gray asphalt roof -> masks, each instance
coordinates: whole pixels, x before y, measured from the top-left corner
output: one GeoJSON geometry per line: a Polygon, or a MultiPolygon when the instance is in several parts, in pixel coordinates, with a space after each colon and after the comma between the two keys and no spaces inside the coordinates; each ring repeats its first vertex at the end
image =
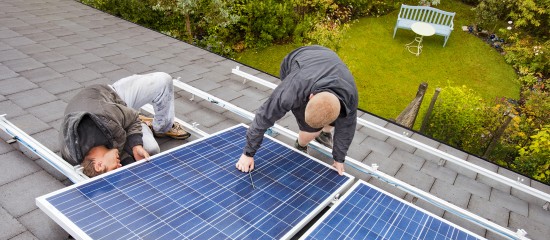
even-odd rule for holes
{"type": "MultiPolygon", "coordinates": [[[[269,95],[270,89],[251,82],[243,84],[242,79],[231,73],[231,69],[241,64],[70,0],[0,0],[0,114],[7,114],[6,118],[53,151],[59,153],[57,138],[64,108],[72,96],[85,86],[97,83],[110,83],[129,75],[154,71],[164,71],[195,87],[249,111],[254,112],[269,95]]],[[[542,209],[543,201],[447,161],[440,167],[440,158],[426,152],[364,127],[359,127],[348,155],[367,164],[378,163],[380,170],[427,192],[515,231],[519,228],[525,229],[531,239],[547,239],[550,234],[550,213],[542,209]]],[[[0,141],[0,239],[65,239],[69,235],[35,205],[35,198],[69,185],[70,181],[42,160],[15,145],[0,141]]],[[[179,90],[176,94],[176,116],[189,123],[196,122],[201,130],[212,133],[241,122],[250,123],[230,112],[205,101],[190,101],[191,94],[179,90]]],[[[364,113],[361,117],[399,133],[408,132],[411,138],[515,180],[518,175],[510,171],[371,115],[364,113]]],[[[497,235],[422,200],[417,200],[410,194],[392,187],[376,179],[348,168],[350,173],[457,224],[489,239],[501,239],[497,235]]],[[[240,67],[244,71],[275,83],[279,80],[252,68],[240,67]]],[[[159,139],[162,149],[166,150],[186,142],[173,140],[159,139]]],[[[527,179],[523,183],[550,194],[549,186],[527,179]]],[[[278,124],[297,131],[294,119],[287,115],[278,124]]],[[[6,141],[6,136],[0,130],[0,135],[6,141]]],[[[280,138],[289,144],[293,140],[280,138]]]]}

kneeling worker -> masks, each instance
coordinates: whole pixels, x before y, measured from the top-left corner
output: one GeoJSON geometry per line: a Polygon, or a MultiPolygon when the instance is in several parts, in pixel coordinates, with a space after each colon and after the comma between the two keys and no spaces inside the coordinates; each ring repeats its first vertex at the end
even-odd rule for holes
{"type": "Polygon", "coordinates": [[[93,85],[85,88],[72,98],[66,108],[64,118],[60,132],[60,145],[62,157],[72,165],[81,165],[86,176],[93,177],[135,161],[144,159],[161,151],[154,137],[160,137],[167,136],[176,139],[186,139],[191,135],[178,123],[174,121],[174,98],[172,78],[169,74],[161,72],[142,75],[135,75],[121,79],[111,85],[93,85]],[[137,109],[150,102],[154,106],[155,115],[154,119],[139,116],[137,109]],[[123,149],[129,156],[121,162],[120,154],[123,149]]]}

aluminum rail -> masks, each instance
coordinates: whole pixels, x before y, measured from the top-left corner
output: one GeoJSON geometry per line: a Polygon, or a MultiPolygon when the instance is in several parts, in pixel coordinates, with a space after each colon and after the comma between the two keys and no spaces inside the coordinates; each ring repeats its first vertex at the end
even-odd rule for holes
{"type": "Polygon", "coordinates": [[[242,83],[245,83],[247,79],[248,79],[261,84],[272,89],[276,88],[277,86],[276,84],[269,82],[251,74],[244,72],[239,69],[239,65],[238,67],[237,65],[235,69],[232,69],[232,73],[240,76],[244,77],[244,82],[242,83]]]}
{"type": "Polygon", "coordinates": [[[64,160],[59,156],[27,134],[9,121],[5,117],[5,115],[0,115],[0,128],[5,132],[12,137],[13,140],[17,141],[24,146],[44,160],[53,167],[63,174],[74,183],[80,182],[89,178],[76,170],[77,169],[64,160]]]}
{"type": "MultiPolygon", "coordinates": [[[[478,173],[507,185],[518,190],[543,200],[550,203],[550,194],[541,191],[521,183],[520,181],[513,180],[496,173],[483,168],[447,153],[420,142],[387,129],[373,123],[357,117],[357,123],[362,126],[366,127],[377,132],[388,136],[407,144],[430,153],[436,156],[454,163],[464,168],[478,173]]],[[[232,69],[232,73],[264,85],[273,89],[277,86],[260,78],[239,70],[238,66],[234,69],[232,69]]]]}
{"type": "MultiPolygon", "coordinates": [[[[454,205],[446,201],[421,190],[389,175],[377,170],[377,166],[370,167],[356,160],[346,156],[346,164],[358,170],[403,190],[440,208],[448,211],[456,215],[494,232],[504,237],[511,239],[528,239],[524,237],[524,232],[521,228],[517,233],[470,212],[454,205]]],[[[240,116],[249,120],[253,120],[254,114],[225,101],[200,90],[178,80],[174,80],[174,86],[175,86],[192,94],[230,111],[240,116]]],[[[297,138],[298,134],[277,124],[275,124],[270,130],[293,139],[297,138]]],[[[323,146],[316,142],[311,142],[309,145],[313,148],[332,158],[331,150],[323,146]]]]}
{"type": "MultiPolygon", "coordinates": [[[[40,143],[5,118],[5,115],[0,115],[0,128],[9,135],[13,140],[18,142],[37,155],[68,178],[69,178],[72,183],[77,183],[90,178],[82,173],[80,165],[73,166],[67,162],[62,158],[40,143]]],[[[197,124],[189,124],[175,117],[175,121],[176,121],[185,127],[191,132],[201,137],[209,136],[209,134],[199,129],[197,124]]],[[[141,108],[154,115],[153,105],[147,104],[141,108]]]]}

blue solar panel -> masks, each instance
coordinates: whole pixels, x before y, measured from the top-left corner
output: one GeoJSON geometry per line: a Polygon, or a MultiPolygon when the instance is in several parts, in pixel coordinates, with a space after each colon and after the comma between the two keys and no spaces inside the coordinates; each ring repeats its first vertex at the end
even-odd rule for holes
{"type": "Polygon", "coordinates": [[[307,233],[305,239],[427,239],[458,239],[462,240],[482,238],[451,223],[406,202],[392,197],[381,190],[362,181],[358,181],[346,194],[345,197],[332,207],[307,233]]]}
{"type": "Polygon", "coordinates": [[[303,226],[329,203],[333,196],[352,183],[353,177],[339,175],[327,165],[289,148],[270,138],[265,138],[262,147],[255,156],[255,167],[252,176],[256,189],[252,188],[249,175],[238,171],[235,167],[236,160],[240,157],[245,141],[246,127],[240,125],[233,128],[156,156],[148,162],[141,162],[103,175],[81,184],[71,186],[38,199],[39,206],[70,233],[84,238],[101,239],[204,239],[251,238],[256,239],[290,237],[299,230],[294,226],[303,226]]]}

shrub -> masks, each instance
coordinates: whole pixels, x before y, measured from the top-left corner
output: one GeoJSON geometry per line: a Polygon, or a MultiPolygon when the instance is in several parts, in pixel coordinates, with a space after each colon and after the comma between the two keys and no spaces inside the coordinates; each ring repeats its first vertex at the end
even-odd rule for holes
{"type": "Polygon", "coordinates": [[[324,22],[320,22],[316,24],[313,28],[313,30],[306,34],[306,39],[310,41],[309,44],[316,44],[324,46],[332,49],[336,51],[340,48],[341,43],[343,34],[349,28],[348,24],[341,25],[328,21],[324,22]]]}
{"type": "Polygon", "coordinates": [[[342,8],[330,0],[325,2],[326,5],[317,7],[321,14],[317,14],[319,18],[309,31],[305,31],[304,40],[309,44],[319,44],[337,51],[340,46],[344,32],[349,29],[349,24],[345,23],[351,19],[351,10],[347,8],[342,8]]]}
{"type": "Polygon", "coordinates": [[[476,7],[471,10],[475,10],[475,17],[476,23],[486,29],[490,29],[493,33],[496,29],[498,22],[505,18],[507,13],[506,10],[506,4],[503,3],[502,0],[482,0],[476,7]]]}
{"type": "Polygon", "coordinates": [[[163,13],[161,11],[157,11],[153,9],[149,1],[131,0],[104,0],[100,1],[96,0],[81,0],[81,2],[85,4],[119,17],[143,26],[155,29],[157,29],[163,26],[162,21],[163,17],[163,13]],[[159,18],[161,20],[159,23],[159,18]]]}
{"type": "Polygon", "coordinates": [[[372,0],[335,0],[335,3],[342,7],[348,7],[351,11],[351,16],[356,19],[357,18],[367,16],[381,16],[386,14],[396,9],[400,5],[400,1],[394,1],[372,0]]]}
{"type": "Polygon", "coordinates": [[[494,132],[500,125],[503,119],[503,113],[506,107],[505,105],[496,105],[490,108],[473,90],[463,87],[447,87],[443,89],[437,101],[431,116],[429,118],[429,126],[426,133],[434,138],[444,142],[450,145],[478,155],[482,155],[492,138],[494,132]]]}
{"type": "Polygon", "coordinates": [[[524,146],[519,148],[519,157],[516,158],[514,162],[514,167],[516,170],[534,178],[535,179],[546,183],[550,183],[550,125],[546,125],[538,130],[536,134],[530,136],[530,142],[524,146]]]}
{"type": "Polygon", "coordinates": [[[550,35],[550,1],[546,0],[506,0],[506,2],[509,14],[508,15],[513,22],[515,26],[521,28],[535,36],[542,38],[548,38],[550,35]]]}
{"type": "Polygon", "coordinates": [[[522,94],[524,99],[520,103],[514,110],[514,114],[516,115],[500,140],[499,145],[491,155],[491,159],[504,166],[504,164],[510,168],[539,180],[548,182],[548,175],[540,176],[541,172],[537,172],[538,167],[544,168],[541,157],[546,156],[550,148],[544,147],[544,131],[548,131],[548,127],[550,124],[550,92],[544,91],[540,84],[535,84],[532,89],[525,89],[522,94]],[[542,148],[540,152],[534,148],[541,146],[542,148]]]}
{"type": "Polygon", "coordinates": [[[460,1],[471,6],[475,6],[480,3],[481,0],[462,0],[460,1]]]}
{"type": "Polygon", "coordinates": [[[520,39],[514,36],[508,38],[514,43],[503,48],[506,51],[505,60],[518,70],[521,75],[526,75],[530,74],[535,77],[542,78],[550,76],[550,40],[541,43],[532,38],[524,37],[520,39]]]}
{"type": "Polygon", "coordinates": [[[241,20],[239,24],[240,29],[244,34],[244,42],[246,47],[265,47],[270,45],[274,42],[281,42],[291,38],[295,25],[295,16],[293,10],[292,5],[283,1],[267,0],[265,1],[245,1],[238,10],[241,20]]]}

